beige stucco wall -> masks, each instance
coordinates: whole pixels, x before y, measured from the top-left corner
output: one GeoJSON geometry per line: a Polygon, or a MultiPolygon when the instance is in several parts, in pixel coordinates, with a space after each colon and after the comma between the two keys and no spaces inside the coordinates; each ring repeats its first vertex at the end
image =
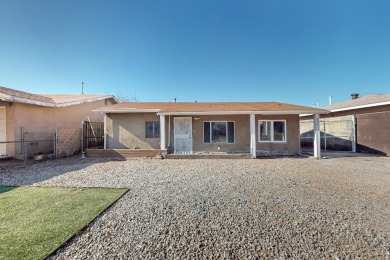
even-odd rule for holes
{"type": "MultiPolygon", "coordinates": [[[[20,141],[22,134],[22,128],[25,133],[55,133],[56,128],[81,128],[81,122],[87,120],[87,116],[92,121],[103,121],[104,115],[98,112],[92,112],[92,110],[108,105],[113,104],[111,100],[101,100],[66,107],[54,108],[18,103],[13,103],[6,107],[6,112],[7,122],[6,126],[7,132],[7,141],[20,141]]],[[[16,155],[20,153],[18,144],[15,149],[15,153],[16,155]]]]}
{"type": "Polygon", "coordinates": [[[134,149],[137,147],[141,149],[160,149],[160,138],[145,138],[145,121],[160,121],[160,117],[155,114],[157,113],[135,113],[133,114],[107,114],[106,127],[107,149],[134,149]]]}
{"type": "MultiPolygon", "coordinates": [[[[193,148],[194,152],[243,152],[250,153],[250,126],[249,115],[229,115],[207,116],[202,115],[200,116],[192,116],[193,148]],[[203,121],[235,121],[235,144],[222,143],[203,144],[203,121]],[[199,118],[197,121],[193,118],[199,118]]],[[[107,149],[122,148],[134,149],[134,147],[138,147],[142,149],[160,149],[160,138],[145,138],[145,121],[159,121],[161,118],[154,113],[136,113],[132,114],[107,114],[107,149]]],[[[299,119],[298,115],[266,116],[256,115],[256,138],[257,150],[262,151],[284,152],[288,151],[295,152],[299,151],[299,119]],[[282,143],[260,143],[258,139],[258,120],[286,120],[287,126],[287,141],[282,143]]],[[[170,116],[170,144],[168,138],[169,116],[166,116],[166,144],[171,146],[172,152],[174,148],[174,116],[170,116]]]]}
{"type": "Polygon", "coordinates": [[[298,152],[300,149],[299,137],[300,133],[299,128],[299,115],[282,115],[272,116],[256,115],[255,120],[256,118],[256,137],[257,147],[256,147],[258,151],[263,151],[286,152],[298,152]],[[286,129],[287,135],[286,142],[270,143],[260,142],[258,137],[259,133],[259,120],[286,120],[286,129]]]}
{"type": "MultiPolygon", "coordinates": [[[[249,120],[249,115],[229,115],[207,116],[196,116],[199,120],[192,120],[193,134],[193,152],[201,152],[205,151],[212,152],[243,152],[250,153],[250,143],[249,120]],[[221,143],[203,143],[203,121],[235,121],[235,144],[221,143]],[[220,147],[220,150],[217,148],[220,147]]],[[[173,133],[170,139],[173,140],[173,133]]],[[[173,120],[170,125],[173,126],[173,120]]]]}

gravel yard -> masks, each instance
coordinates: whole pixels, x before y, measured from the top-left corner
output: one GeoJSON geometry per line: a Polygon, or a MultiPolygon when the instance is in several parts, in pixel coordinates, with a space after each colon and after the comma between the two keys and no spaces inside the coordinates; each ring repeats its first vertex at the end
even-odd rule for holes
{"type": "Polygon", "coordinates": [[[311,158],[297,158],[222,160],[174,160],[136,159],[125,161],[112,161],[74,158],[24,164],[0,161],[0,185],[37,185],[81,187],[126,187],[130,191],[79,235],[54,255],[52,259],[124,259],[221,258],[225,259],[248,258],[279,258],[314,259],[323,258],[346,259],[390,259],[390,158],[378,157],[337,158],[318,160],[311,158]]]}

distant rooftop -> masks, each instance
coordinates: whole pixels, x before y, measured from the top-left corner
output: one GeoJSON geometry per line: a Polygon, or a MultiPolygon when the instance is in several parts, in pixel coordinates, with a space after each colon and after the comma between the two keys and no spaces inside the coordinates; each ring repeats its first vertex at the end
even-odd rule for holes
{"type": "Polygon", "coordinates": [[[114,96],[105,94],[106,95],[99,95],[77,94],[72,95],[68,94],[34,94],[17,90],[4,87],[0,86],[0,101],[21,103],[25,103],[43,106],[54,107],[58,107],[74,105],[89,102],[98,101],[96,100],[113,99],[116,103],[117,101],[114,96]]]}
{"type": "Polygon", "coordinates": [[[354,99],[351,99],[336,103],[326,106],[320,108],[328,110],[332,112],[348,110],[356,109],[360,108],[377,106],[386,105],[390,104],[390,94],[371,94],[359,97],[358,97],[354,99]]]}

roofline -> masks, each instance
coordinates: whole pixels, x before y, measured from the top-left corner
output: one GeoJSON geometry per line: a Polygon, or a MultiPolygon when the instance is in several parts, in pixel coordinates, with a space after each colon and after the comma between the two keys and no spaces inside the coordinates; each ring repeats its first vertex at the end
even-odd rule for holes
{"type": "Polygon", "coordinates": [[[55,108],[58,107],[64,107],[86,103],[112,98],[116,101],[117,101],[114,96],[110,95],[93,98],[82,100],[69,102],[57,103],[52,103],[40,101],[35,100],[31,99],[6,95],[6,96],[10,97],[10,99],[5,101],[13,102],[18,103],[22,103],[35,105],[55,108]]]}
{"type": "Polygon", "coordinates": [[[10,95],[6,94],[2,92],[0,92],[1,96],[0,97],[0,100],[4,101],[11,102],[13,101],[13,97],[10,95]],[[4,98],[5,96],[5,99],[1,98],[2,95],[4,98]]]}
{"type": "Polygon", "coordinates": [[[151,113],[155,112],[158,115],[238,115],[253,114],[270,115],[293,114],[297,114],[297,115],[306,113],[321,114],[325,114],[330,113],[326,110],[320,111],[296,110],[272,111],[200,111],[196,112],[196,111],[164,112],[160,112],[161,109],[129,109],[105,110],[92,110],[95,112],[101,112],[106,114],[111,113],[151,113]]]}
{"type": "Polygon", "coordinates": [[[254,111],[215,111],[185,112],[162,112],[157,114],[160,115],[241,115],[245,114],[249,115],[252,114],[271,115],[292,114],[301,114],[305,113],[322,114],[326,114],[329,112],[325,110],[322,112],[317,111],[299,110],[288,110],[274,111],[266,110],[262,111],[260,110],[256,110],[254,111]]]}
{"type": "Polygon", "coordinates": [[[108,109],[109,110],[97,109],[91,111],[96,112],[109,113],[157,113],[162,109],[141,109],[131,108],[129,109],[114,109],[116,110],[108,109]]]}
{"type": "Polygon", "coordinates": [[[329,109],[330,112],[339,112],[348,110],[352,110],[364,108],[380,106],[385,105],[390,105],[390,101],[386,101],[382,102],[374,103],[364,105],[354,106],[347,107],[335,109],[329,109]]]}

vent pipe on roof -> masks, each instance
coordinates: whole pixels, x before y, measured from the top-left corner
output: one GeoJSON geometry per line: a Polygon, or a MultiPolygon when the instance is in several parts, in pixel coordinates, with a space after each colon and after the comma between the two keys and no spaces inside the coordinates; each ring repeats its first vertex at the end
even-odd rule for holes
{"type": "Polygon", "coordinates": [[[352,99],[357,99],[359,97],[359,93],[352,93],[351,95],[352,99]]]}
{"type": "Polygon", "coordinates": [[[176,98],[174,98],[174,102],[176,103],[176,98]]]}
{"type": "Polygon", "coordinates": [[[333,104],[332,103],[332,96],[329,96],[329,105],[333,104]]]}
{"type": "Polygon", "coordinates": [[[84,82],[81,82],[81,94],[84,94],[83,90],[84,82]]]}

